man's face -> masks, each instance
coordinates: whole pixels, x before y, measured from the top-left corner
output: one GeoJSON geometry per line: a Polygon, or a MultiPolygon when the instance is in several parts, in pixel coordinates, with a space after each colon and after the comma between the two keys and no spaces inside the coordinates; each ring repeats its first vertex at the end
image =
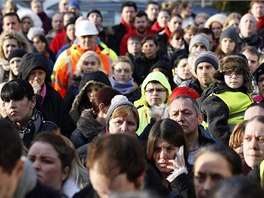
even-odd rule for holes
{"type": "Polygon", "coordinates": [[[53,16],[52,21],[52,27],[56,33],[57,32],[58,32],[62,30],[63,26],[63,18],[61,14],[55,14],[57,15],[53,16]]]}
{"type": "Polygon", "coordinates": [[[207,51],[207,50],[204,44],[201,43],[197,43],[193,45],[190,51],[190,53],[200,52],[207,51]]]}
{"type": "Polygon", "coordinates": [[[251,12],[256,19],[258,20],[258,18],[260,18],[264,16],[264,3],[262,2],[257,2],[255,3],[254,3],[251,9],[251,12]]]}
{"type": "Polygon", "coordinates": [[[95,50],[96,45],[97,35],[88,35],[84,36],[81,36],[76,39],[78,39],[78,43],[82,49],[89,50],[95,50]]]}
{"type": "Polygon", "coordinates": [[[134,56],[136,56],[140,54],[141,54],[141,42],[139,40],[133,39],[129,39],[127,43],[127,46],[128,52],[134,56]]]}
{"type": "Polygon", "coordinates": [[[102,18],[98,13],[94,12],[95,13],[91,13],[88,18],[89,20],[90,21],[94,23],[97,28],[100,28],[102,24],[102,18]]]}
{"type": "Polygon", "coordinates": [[[157,51],[158,53],[159,48],[155,43],[153,40],[148,40],[143,44],[142,49],[142,51],[145,55],[147,58],[152,59],[156,57],[157,55],[157,51]]]}
{"type": "Polygon", "coordinates": [[[8,118],[12,121],[22,126],[26,126],[24,125],[28,122],[32,115],[36,104],[35,98],[34,98],[31,100],[30,100],[26,97],[22,98],[24,99],[19,100],[15,100],[5,101],[5,108],[8,118]]]}
{"type": "Polygon", "coordinates": [[[264,158],[264,124],[258,121],[254,120],[253,120],[246,125],[245,132],[243,140],[243,149],[244,157],[246,162],[249,167],[253,168],[261,162],[264,158]]]}
{"type": "Polygon", "coordinates": [[[147,26],[148,26],[147,22],[147,18],[144,16],[140,17],[135,17],[134,26],[137,32],[140,34],[144,35],[147,31],[147,26]]]}
{"type": "Polygon", "coordinates": [[[124,7],[121,14],[122,16],[122,17],[127,24],[131,24],[133,21],[134,15],[135,17],[136,12],[134,8],[135,7],[124,7]]]}
{"type": "Polygon", "coordinates": [[[169,111],[169,118],[178,122],[181,126],[185,135],[190,135],[194,133],[198,133],[198,125],[201,124],[202,120],[202,116],[199,114],[198,116],[193,106],[191,99],[185,98],[187,99],[177,98],[173,100],[174,101],[170,104],[169,111]]]}
{"type": "Polygon", "coordinates": [[[19,48],[18,43],[15,39],[7,39],[3,42],[3,46],[2,46],[5,58],[7,59],[12,50],[19,48]]]}
{"type": "Polygon", "coordinates": [[[35,13],[37,14],[42,12],[43,10],[42,3],[40,2],[34,2],[36,3],[32,3],[31,6],[31,10],[35,13]]]}
{"type": "Polygon", "coordinates": [[[167,98],[167,90],[159,83],[153,83],[151,82],[146,85],[145,90],[146,99],[150,107],[151,106],[156,105],[158,106],[165,103],[167,98]]]}
{"type": "Polygon", "coordinates": [[[12,29],[18,31],[20,30],[20,24],[16,16],[7,16],[3,18],[3,30],[8,30],[12,29]]]}
{"type": "Polygon", "coordinates": [[[212,75],[215,71],[215,69],[210,63],[204,62],[202,62],[197,65],[196,75],[197,73],[197,78],[200,83],[203,87],[208,87],[213,81],[212,75]]]}
{"type": "Polygon", "coordinates": [[[181,28],[182,24],[182,19],[177,16],[173,16],[168,23],[168,25],[170,32],[174,32],[180,28],[181,28]]]}
{"type": "Polygon", "coordinates": [[[245,51],[241,54],[244,54],[246,57],[248,61],[248,63],[249,69],[251,74],[253,74],[258,67],[259,66],[258,57],[258,56],[247,51],[245,51]]]}
{"type": "Polygon", "coordinates": [[[68,10],[68,6],[69,0],[60,0],[59,5],[59,10],[62,14],[62,12],[67,12],[68,10]]]}
{"type": "Polygon", "coordinates": [[[240,32],[243,37],[248,37],[254,34],[255,32],[256,34],[257,28],[257,22],[254,17],[250,14],[246,14],[241,18],[239,26],[240,28],[240,32]]]}
{"type": "Polygon", "coordinates": [[[157,18],[159,10],[159,6],[155,4],[152,4],[148,5],[148,6],[145,12],[146,12],[147,15],[149,20],[151,21],[155,21],[157,18]]]}
{"type": "Polygon", "coordinates": [[[232,173],[230,169],[230,166],[226,159],[222,156],[218,154],[214,153],[206,152],[201,155],[196,159],[194,167],[194,186],[195,190],[196,198],[206,198],[209,196],[208,195],[217,183],[224,179],[232,176],[232,173]]]}
{"type": "Polygon", "coordinates": [[[101,198],[108,198],[110,194],[114,193],[118,193],[133,192],[137,190],[134,183],[128,180],[127,175],[124,173],[119,174],[112,178],[110,178],[101,173],[98,169],[98,164],[95,162],[94,166],[89,170],[90,180],[94,189],[101,198]]]}

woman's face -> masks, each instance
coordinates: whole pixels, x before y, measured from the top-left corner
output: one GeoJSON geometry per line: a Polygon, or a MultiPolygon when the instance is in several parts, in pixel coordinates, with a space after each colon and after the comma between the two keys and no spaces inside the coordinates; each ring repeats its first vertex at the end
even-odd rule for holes
{"type": "Polygon", "coordinates": [[[168,160],[174,160],[178,152],[179,148],[180,147],[177,147],[163,139],[159,138],[158,137],[156,141],[155,141],[153,157],[155,164],[159,171],[163,173],[168,173],[172,172],[172,169],[168,168],[168,166],[172,166],[172,163],[168,160]]]}
{"type": "Polygon", "coordinates": [[[103,86],[96,84],[91,84],[87,87],[86,92],[87,96],[90,102],[92,102],[93,98],[94,100],[95,95],[99,89],[100,90],[102,87],[103,86]]]}
{"type": "Polygon", "coordinates": [[[59,155],[52,145],[48,143],[38,141],[33,144],[30,148],[28,153],[28,157],[32,163],[38,178],[43,184],[57,190],[60,190],[62,186],[62,182],[67,178],[68,174],[68,168],[63,169],[62,166],[61,162],[59,158],[59,155]]]}
{"type": "Polygon", "coordinates": [[[130,64],[125,62],[120,62],[116,64],[113,71],[113,75],[116,81],[126,83],[124,82],[128,82],[132,77],[132,69],[130,64]]]}
{"type": "Polygon", "coordinates": [[[171,46],[176,49],[179,49],[183,46],[184,42],[183,37],[179,35],[174,35],[172,39],[170,41],[171,46]]]}
{"type": "Polygon", "coordinates": [[[38,83],[41,87],[44,84],[46,76],[46,72],[44,70],[38,69],[34,69],[36,70],[32,70],[29,74],[28,80],[31,85],[35,84],[33,83],[38,83]]]}
{"type": "Polygon", "coordinates": [[[196,198],[203,198],[207,197],[210,192],[217,183],[224,179],[233,176],[230,166],[228,162],[222,155],[215,153],[210,152],[206,152],[202,154],[196,159],[196,160],[194,164],[194,183],[196,198]]]}
{"type": "Polygon", "coordinates": [[[76,37],[75,34],[75,24],[71,24],[67,26],[66,33],[68,38],[72,41],[74,41],[76,37]]]}
{"type": "Polygon", "coordinates": [[[26,17],[22,20],[21,24],[21,28],[23,32],[24,33],[28,33],[29,30],[32,26],[32,22],[30,18],[26,17]]]}
{"type": "Polygon", "coordinates": [[[84,59],[81,68],[82,66],[82,72],[84,73],[88,73],[98,71],[100,66],[99,62],[97,58],[93,56],[89,56],[84,59]]]}
{"type": "Polygon", "coordinates": [[[168,12],[164,11],[162,11],[158,14],[157,21],[158,23],[161,28],[164,28],[167,23],[168,23],[170,19],[170,14],[169,16],[168,12]]]}
{"type": "Polygon", "coordinates": [[[36,48],[38,52],[44,52],[46,48],[46,46],[45,42],[41,41],[38,37],[35,37],[32,39],[34,47],[36,48]]]}
{"type": "Polygon", "coordinates": [[[13,39],[6,39],[3,43],[2,50],[3,48],[4,55],[6,59],[7,59],[12,50],[19,48],[19,46],[17,40],[13,39]]]}
{"type": "Polygon", "coordinates": [[[113,134],[120,133],[126,133],[135,134],[135,133],[137,129],[137,119],[131,109],[130,111],[126,116],[122,117],[111,118],[109,122],[109,133],[113,134]]]}
{"type": "Polygon", "coordinates": [[[175,73],[183,80],[188,80],[192,78],[192,74],[190,70],[190,67],[189,67],[187,58],[183,58],[185,59],[181,59],[179,63],[178,62],[178,66],[175,69],[175,73]]]}
{"type": "Polygon", "coordinates": [[[220,23],[216,22],[213,22],[211,28],[214,33],[215,38],[219,38],[222,31],[222,27],[220,23]]]}
{"type": "Polygon", "coordinates": [[[225,54],[229,54],[234,52],[236,45],[234,41],[232,39],[228,38],[223,38],[221,42],[221,46],[222,50],[225,54]]]}

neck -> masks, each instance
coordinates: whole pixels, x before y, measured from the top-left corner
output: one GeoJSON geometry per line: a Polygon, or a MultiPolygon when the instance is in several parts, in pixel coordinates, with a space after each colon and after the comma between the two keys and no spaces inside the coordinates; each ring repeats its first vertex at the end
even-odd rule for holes
{"type": "Polygon", "coordinates": [[[102,125],[100,126],[105,126],[105,119],[102,117],[97,116],[96,121],[102,125]]]}
{"type": "Polygon", "coordinates": [[[198,132],[198,128],[197,131],[194,133],[186,135],[185,136],[186,141],[188,150],[191,150],[199,146],[198,136],[199,136],[198,132]]]}

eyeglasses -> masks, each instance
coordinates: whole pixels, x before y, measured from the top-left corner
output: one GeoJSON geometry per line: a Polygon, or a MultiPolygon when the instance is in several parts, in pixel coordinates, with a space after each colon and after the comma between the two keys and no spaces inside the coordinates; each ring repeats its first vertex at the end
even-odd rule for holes
{"type": "Polygon", "coordinates": [[[155,92],[154,91],[158,93],[166,92],[166,90],[161,88],[157,88],[155,89],[151,89],[145,90],[146,92],[151,94],[155,92]]]}

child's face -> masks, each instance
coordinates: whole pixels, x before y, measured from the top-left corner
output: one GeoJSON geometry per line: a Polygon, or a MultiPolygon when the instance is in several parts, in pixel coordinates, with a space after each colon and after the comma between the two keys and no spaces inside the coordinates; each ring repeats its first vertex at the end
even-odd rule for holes
{"type": "Polygon", "coordinates": [[[244,83],[244,78],[243,74],[241,74],[233,72],[227,72],[224,74],[224,78],[225,82],[228,86],[229,87],[233,89],[236,89],[241,87],[244,83]]]}

